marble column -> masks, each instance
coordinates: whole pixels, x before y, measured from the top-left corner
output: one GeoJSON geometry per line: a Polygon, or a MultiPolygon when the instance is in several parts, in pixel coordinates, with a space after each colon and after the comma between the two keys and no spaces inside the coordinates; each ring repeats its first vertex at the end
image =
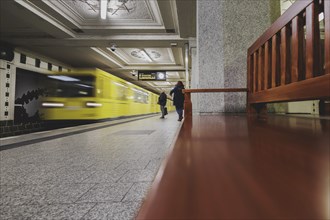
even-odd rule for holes
{"type": "MultiPolygon", "coordinates": [[[[277,0],[197,0],[197,41],[198,73],[194,73],[198,76],[198,81],[199,88],[246,88],[247,80],[246,74],[247,70],[246,58],[247,50],[251,45],[271,24],[273,19],[272,6],[277,0]]],[[[246,93],[216,93],[214,94],[201,94],[199,98],[199,108],[201,113],[238,112],[244,112],[246,108],[246,93]]]]}

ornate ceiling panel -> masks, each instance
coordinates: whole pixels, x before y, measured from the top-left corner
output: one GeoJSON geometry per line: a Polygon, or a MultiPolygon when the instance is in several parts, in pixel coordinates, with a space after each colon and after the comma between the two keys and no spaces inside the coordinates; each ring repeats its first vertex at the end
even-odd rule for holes
{"type": "Polygon", "coordinates": [[[164,28],[157,1],[155,0],[109,0],[107,6],[107,17],[104,21],[100,17],[100,0],[58,0],[54,1],[50,0],[41,0],[47,5],[57,11],[60,11],[63,17],[80,28],[85,29],[105,28],[109,29],[113,28],[120,29],[124,29],[134,27],[146,28],[146,26],[152,26],[155,28],[164,28]]]}

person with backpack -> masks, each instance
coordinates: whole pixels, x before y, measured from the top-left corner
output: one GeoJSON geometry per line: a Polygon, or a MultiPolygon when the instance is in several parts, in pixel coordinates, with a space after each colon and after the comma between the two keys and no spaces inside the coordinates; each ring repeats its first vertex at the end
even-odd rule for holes
{"type": "Polygon", "coordinates": [[[164,93],[166,92],[162,92],[159,97],[158,100],[158,104],[160,105],[160,109],[162,113],[162,116],[159,118],[163,119],[166,117],[163,117],[167,114],[166,110],[168,109],[166,109],[167,95],[164,93]]]}
{"type": "Polygon", "coordinates": [[[182,81],[178,81],[174,88],[170,91],[170,95],[174,94],[173,99],[173,103],[176,108],[178,115],[179,116],[178,121],[181,121],[183,118],[184,100],[184,95],[182,90],[184,89],[184,85],[183,85],[182,81]]]}

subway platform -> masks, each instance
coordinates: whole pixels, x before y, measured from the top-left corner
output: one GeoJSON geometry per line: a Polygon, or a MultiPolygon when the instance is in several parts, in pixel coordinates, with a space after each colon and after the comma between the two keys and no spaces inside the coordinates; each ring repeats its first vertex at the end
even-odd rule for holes
{"type": "Polygon", "coordinates": [[[37,133],[1,139],[0,182],[1,195],[0,202],[0,219],[121,219],[134,219],[163,159],[168,152],[182,124],[177,121],[176,113],[170,113],[166,119],[159,119],[159,115],[119,120],[37,133]]]}
{"type": "Polygon", "coordinates": [[[6,149],[1,151],[1,180],[0,219],[136,219],[140,220],[189,219],[243,220],[248,219],[300,219],[329,219],[330,215],[330,163],[330,117],[277,116],[270,115],[265,119],[250,118],[243,114],[205,115],[195,115],[191,118],[185,118],[183,123],[176,121],[176,113],[171,113],[165,121],[156,116],[146,116],[138,118],[94,124],[11,138],[3,138],[0,145],[6,149]]]}

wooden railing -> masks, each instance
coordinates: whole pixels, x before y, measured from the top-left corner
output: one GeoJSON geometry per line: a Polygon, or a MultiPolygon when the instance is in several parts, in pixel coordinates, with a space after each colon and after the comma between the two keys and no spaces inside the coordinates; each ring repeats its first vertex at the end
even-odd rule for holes
{"type": "Polygon", "coordinates": [[[262,112],[266,110],[266,103],[273,102],[321,99],[330,97],[330,0],[298,0],[248,49],[248,111],[249,113],[262,112]],[[319,18],[321,18],[323,12],[324,22],[324,40],[320,37],[321,35],[319,18]]]}
{"type": "Polygon", "coordinates": [[[185,118],[193,116],[192,115],[192,106],[191,97],[191,93],[205,93],[224,92],[245,92],[248,90],[245,88],[224,88],[222,89],[185,89],[184,92],[185,97],[184,106],[184,116],[185,118]]]}

